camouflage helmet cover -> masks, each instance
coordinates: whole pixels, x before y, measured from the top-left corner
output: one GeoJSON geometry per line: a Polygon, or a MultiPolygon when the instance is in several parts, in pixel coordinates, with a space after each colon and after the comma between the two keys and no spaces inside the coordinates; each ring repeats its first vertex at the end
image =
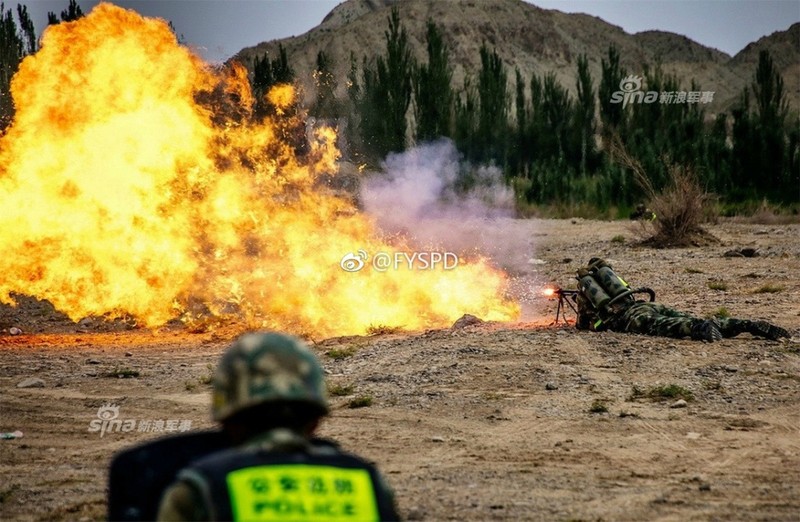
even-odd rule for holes
{"type": "Polygon", "coordinates": [[[248,333],[238,338],[223,355],[218,365],[213,378],[212,418],[216,421],[221,421],[244,409],[264,403],[285,401],[304,402],[320,408],[323,414],[328,412],[326,391],[322,369],[316,357],[299,339],[281,333],[248,333]]]}
{"type": "Polygon", "coordinates": [[[588,265],[591,269],[592,267],[599,268],[603,266],[610,266],[603,258],[597,257],[591,257],[588,262],[588,265]]]}

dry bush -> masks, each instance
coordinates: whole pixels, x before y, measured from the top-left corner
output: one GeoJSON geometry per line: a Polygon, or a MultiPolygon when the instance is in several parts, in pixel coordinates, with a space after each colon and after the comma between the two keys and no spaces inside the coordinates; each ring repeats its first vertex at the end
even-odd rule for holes
{"type": "Polygon", "coordinates": [[[711,237],[700,225],[707,220],[707,209],[711,200],[709,194],[705,192],[689,169],[670,164],[669,170],[670,180],[668,185],[651,199],[651,207],[658,217],[654,223],[656,233],[652,240],[656,245],[669,246],[689,246],[708,243],[711,237]]]}
{"type": "Polygon", "coordinates": [[[796,223],[800,222],[800,217],[796,213],[792,214],[792,208],[785,209],[778,205],[772,204],[764,198],[757,207],[752,209],[752,213],[743,215],[738,215],[732,218],[732,221],[750,224],[771,225],[783,225],[796,223]]]}
{"type": "Polygon", "coordinates": [[[619,137],[615,136],[611,142],[612,155],[615,160],[632,171],[636,182],[644,192],[648,200],[648,206],[657,216],[656,220],[640,222],[640,234],[648,237],[642,243],[656,247],[674,247],[697,246],[718,242],[715,238],[702,228],[701,224],[709,220],[709,211],[714,200],[713,196],[703,189],[690,168],[674,164],[667,158],[662,158],[668,169],[669,183],[659,191],[655,189],[650,178],[644,170],[640,162],[630,155],[622,143],[619,137]]]}

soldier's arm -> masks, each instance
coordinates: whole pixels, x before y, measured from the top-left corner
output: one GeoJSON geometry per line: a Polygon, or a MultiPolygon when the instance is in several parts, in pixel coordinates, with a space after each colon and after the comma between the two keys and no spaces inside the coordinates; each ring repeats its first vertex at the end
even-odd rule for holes
{"type": "Polygon", "coordinates": [[[185,481],[178,481],[167,489],[161,501],[157,517],[157,521],[170,522],[199,521],[205,521],[210,520],[209,514],[202,496],[195,488],[185,481]]]}

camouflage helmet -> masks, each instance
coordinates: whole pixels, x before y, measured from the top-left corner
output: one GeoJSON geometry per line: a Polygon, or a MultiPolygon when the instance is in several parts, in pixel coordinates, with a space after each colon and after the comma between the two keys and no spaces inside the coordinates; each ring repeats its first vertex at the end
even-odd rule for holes
{"type": "Polygon", "coordinates": [[[605,259],[598,257],[593,257],[589,259],[588,266],[588,271],[594,271],[604,267],[613,268],[605,259]]]}
{"type": "Polygon", "coordinates": [[[328,409],[323,371],[316,357],[299,339],[281,333],[248,333],[238,338],[223,355],[218,365],[213,378],[212,418],[216,421],[222,421],[247,408],[265,403],[287,401],[306,403],[320,409],[321,414],[327,413],[328,409]]]}

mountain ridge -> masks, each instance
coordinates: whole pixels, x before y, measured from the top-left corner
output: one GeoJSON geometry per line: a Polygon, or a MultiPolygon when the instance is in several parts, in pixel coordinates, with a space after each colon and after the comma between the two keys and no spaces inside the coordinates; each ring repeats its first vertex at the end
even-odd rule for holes
{"type": "Polygon", "coordinates": [[[676,33],[654,30],[630,34],[619,27],[592,15],[544,9],[520,0],[451,0],[435,2],[424,0],[347,0],[334,8],[319,25],[302,35],[265,42],[241,50],[231,58],[252,69],[253,59],[267,54],[275,58],[279,44],[285,47],[291,64],[303,88],[306,101],[314,98],[314,88],[310,80],[318,52],[324,50],[333,60],[339,96],[343,96],[351,54],[361,64],[362,57],[372,58],[385,52],[384,34],[391,7],[397,6],[402,26],[407,30],[412,53],[418,62],[425,63],[425,26],[429,17],[441,27],[445,41],[450,48],[454,88],[461,89],[465,75],[475,75],[480,67],[479,48],[483,42],[496,50],[506,67],[509,81],[513,81],[515,68],[519,68],[527,83],[534,72],[541,76],[550,72],[574,94],[577,56],[587,54],[595,88],[599,84],[602,61],[612,43],[619,50],[622,64],[629,74],[643,76],[645,63],[652,68],[659,62],[666,72],[676,74],[683,89],[688,90],[693,79],[698,82],[702,91],[715,91],[714,101],[706,107],[711,114],[727,110],[738,98],[743,88],[752,83],[759,50],[768,49],[784,78],[787,97],[792,110],[800,110],[800,23],[793,24],[786,31],[777,31],[749,44],[733,57],[676,33]]]}

